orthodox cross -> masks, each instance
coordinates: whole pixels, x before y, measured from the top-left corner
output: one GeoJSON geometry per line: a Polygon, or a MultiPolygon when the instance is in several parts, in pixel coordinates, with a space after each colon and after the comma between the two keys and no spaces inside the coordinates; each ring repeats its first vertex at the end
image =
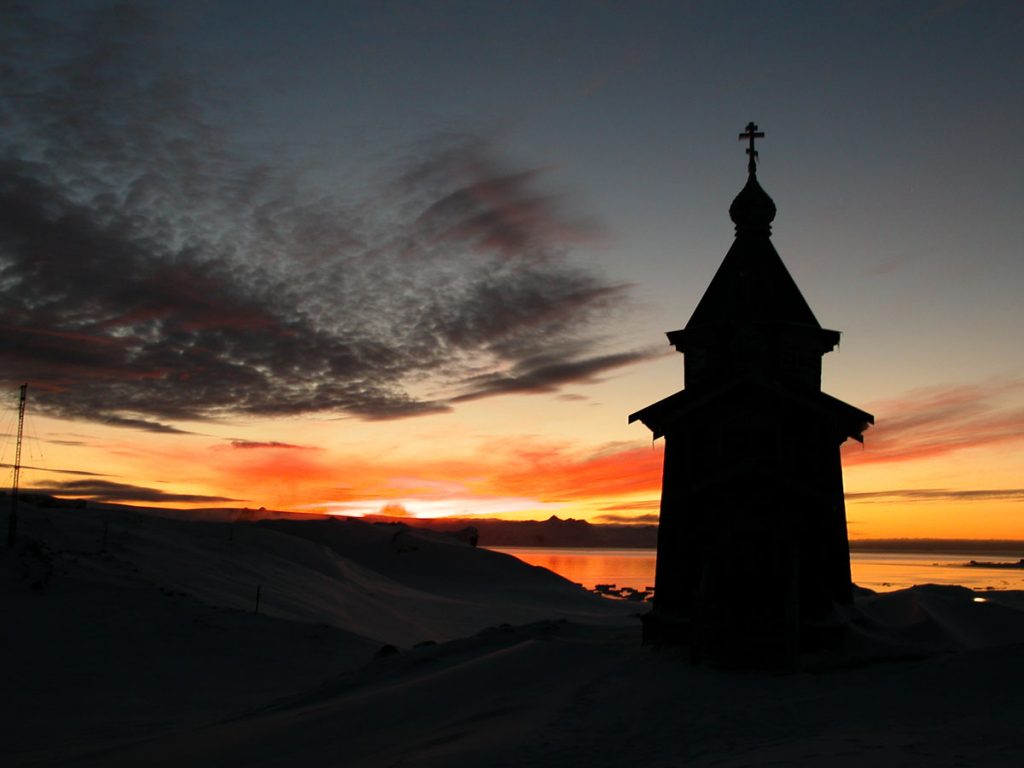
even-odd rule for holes
{"type": "Polygon", "coordinates": [[[755,148],[755,139],[764,137],[764,132],[758,131],[758,127],[754,122],[750,122],[746,127],[745,132],[738,135],[740,140],[749,139],[749,147],[746,151],[749,157],[748,166],[748,171],[751,175],[756,173],[756,161],[758,154],[755,148]]]}

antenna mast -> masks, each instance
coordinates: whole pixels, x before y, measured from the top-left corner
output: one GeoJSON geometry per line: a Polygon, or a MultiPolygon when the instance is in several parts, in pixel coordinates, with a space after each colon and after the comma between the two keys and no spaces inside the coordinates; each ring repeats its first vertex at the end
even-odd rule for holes
{"type": "Polygon", "coordinates": [[[10,508],[7,547],[13,547],[16,539],[18,492],[20,475],[24,420],[26,407],[27,383],[21,385],[20,392],[18,426],[10,508]]]}

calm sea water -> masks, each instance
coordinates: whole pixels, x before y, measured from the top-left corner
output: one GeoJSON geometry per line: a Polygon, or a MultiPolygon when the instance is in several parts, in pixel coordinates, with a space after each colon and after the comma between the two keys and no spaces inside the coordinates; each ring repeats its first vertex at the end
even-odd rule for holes
{"type": "MultiPolygon", "coordinates": [[[[1008,562],[1018,558],[982,553],[943,553],[851,552],[851,566],[854,583],[878,591],[889,591],[926,583],[961,585],[976,589],[1024,589],[1024,570],[964,567],[971,560],[982,562],[1008,562]]],[[[642,589],[654,586],[655,549],[596,549],[528,547],[492,547],[492,549],[510,554],[530,564],[542,566],[588,588],[603,584],[642,589]]]]}

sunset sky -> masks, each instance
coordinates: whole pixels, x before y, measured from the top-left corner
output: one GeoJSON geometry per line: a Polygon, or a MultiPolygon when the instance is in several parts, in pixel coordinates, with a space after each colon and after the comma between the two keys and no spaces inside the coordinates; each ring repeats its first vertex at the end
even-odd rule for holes
{"type": "Polygon", "coordinates": [[[732,242],[729,203],[745,182],[746,157],[736,136],[751,119],[763,129],[758,177],[779,208],[772,239],[823,327],[843,331],[841,346],[824,358],[824,390],[875,415],[877,424],[843,454],[851,537],[1024,538],[1024,52],[1024,6],[1018,2],[634,3],[576,2],[197,2],[4,2],[0,27],[0,369],[4,394],[2,463],[13,463],[18,384],[30,384],[22,485],[64,495],[131,503],[373,513],[645,520],[658,511],[662,443],[627,415],[681,388],[683,363],[663,334],[683,326],[732,242]]]}

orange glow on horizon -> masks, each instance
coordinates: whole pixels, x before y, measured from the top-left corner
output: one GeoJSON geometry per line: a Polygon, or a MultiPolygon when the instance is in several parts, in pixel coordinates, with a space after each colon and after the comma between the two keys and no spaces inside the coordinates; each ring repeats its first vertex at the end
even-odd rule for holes
{"type": "MultiPolygon", "coordinates": [[[[81,476],[94,476],[98,494],[107,483],[113,495],[107,500],[136,505],[185,508],[228,507],[361,516],[544,519],[553,515],[601,522],[658,521],[664,441],[634,441],[582,447],[549,436],[497,437],[464,429],[451,417],[433,417],[397,425],[342,424],[353,436],[348,444],[332,442],[338,423],[304,424],[276,431],[272,439],[234,427],[222,438],[201,432],[206,425],[183,425],[187,433],[174,435],[148,434],[110,427],[90,429],[88,438],[63,421],[37,431],[48,437],[46,462],[37,457],[33,465],[62,467],[52,472],[30,471],[23,475],[24,488],[49,488],[59,496],[60,484],[82,482],[81,476]]],[[[879,424],[866,432],[864,446],[850,442],[842,449],[850,538],[981,538],[1024,539],[1024,490],[1019,489],[1019,450],[1024,437],[1024,417],[1017,409],[1000,407],[999,399],[1021,387],[1015,382],[979,387],[921,391],[875,406],[879,424]]],[[[105,499],[82,492],[70,497],[105,499]]]]}

